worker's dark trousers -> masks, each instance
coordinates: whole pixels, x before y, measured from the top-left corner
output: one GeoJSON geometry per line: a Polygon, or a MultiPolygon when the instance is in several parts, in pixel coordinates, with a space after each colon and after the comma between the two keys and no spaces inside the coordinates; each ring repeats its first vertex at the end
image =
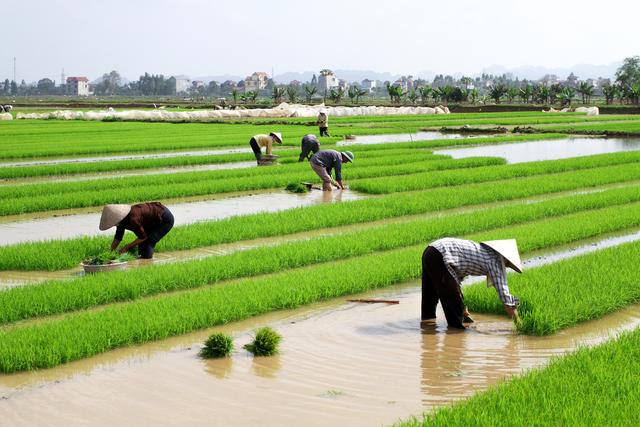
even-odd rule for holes
{"type": "Polygon", "coordinates": [[[250,143],[250,145],[254,153],[256,158],[258,161],[261,160],[261,149],[257,142],[254,138],[251,138],[250,143]]]}
{"type": "Polygon", "coordinates": [[[162,221],[160,225],[147,234],[147,238],[139,247],[139,254],[142,259],[152,259],[154,253],[156,244],[171,230],[174,224],[174,216],[166,206],[162,217],[162,221]]]}
{"type": "Polygon", "coordinates": [[[310,158],[309,154],[312,153],[314,154],[318,152],[320,148],[318,141],[308,142],[304,141],[306,142],[302,142],[301,147],[301,152],[299,156],[299,162],[301,162],[305,159],[306,159],[310,158]]]}
{"type": "Polygon", "coordinates": [[[319,127],[320,136],[324,136],[328,137],[330,136],[328,132],[328,127],[319,127]]]}
{"type": "Polygon", "coordinates": [[[463,322],[464,316],[464,303],[462,293],[458,284],[448,271],[444,263],[443,258],[439,251],[429,245],[422,254],[422,292],[421,315],[421,320],[432,319],[436,318],[436,307],[439,300],[442,305],[448,325],[455,328],[464,328],[463,322]]]}

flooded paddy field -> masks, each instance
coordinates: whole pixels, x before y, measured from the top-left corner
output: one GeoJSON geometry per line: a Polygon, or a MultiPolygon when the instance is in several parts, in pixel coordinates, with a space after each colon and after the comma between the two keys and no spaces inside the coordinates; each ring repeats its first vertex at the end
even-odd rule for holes
{"type": "MultiPolygon", "coordinates": [[[[533,112],[436,117],[338,118],[333,138],[320,140],[324,146],[356,152],[354,164],[342,164],[343,180],[362,192],[351,190],[295,194],[283,191],[288,182],[321,182],[311,169],[296,163],[299,138],[318,129],[295,120],[267,126],[248,123],[166,126],[148,123],[62,123],[50,145],[46,142],[57,122],[35,124],[26,122],[12,124],[5,158],[0,156],[0,168],[73,164],[81,167],[112,161],[248,153],[247,141],[252,135],[273,129],[282,132],[289,146],[278,169],[262,169],[243,159],[218,164],[85,173],[68,179],[46,174],[2,182],[0,190],[12,196],[17,206],[45,199],[87,197],[87,203],[73,209],[55,208],[0,215],[0,425],[107,425],[136,423],[140,425],[263,425],[356,426],[387,425],[463,399],[583,346],[596,346],[640,324],[638,301],[630,300],[607,312],[545,336],[524,335],[504,313],[472,312],[474,324],[462,331],[449,328],[439,307],[436,321],[420,323],[420,252],[433,239],[447,235],[497,239],[518,238],[527,272],[636,244],[640,237],[638,215],[639,139],[546,135],[468,135],[419,131],[450,125],[524,125],[536,123],[572,125],[595,121],[579,115],[555,117],[533,112]],[[145,174],[180,189],[156,198],[172,210],[178,226],[204,224],[179,236],[197,241],[204,229],[233,235],[216,241],[163,251],[161,241],[154,261],[136,260],[123,272],[82,277],[72,248],[82,236],[110,239],[114,230],[98,232],[101,204],[91,200],[91,190],[117,203],[144,203],[159,185],[141,179],[145,174]],[[27,267],[20,271],[6,267],[13,262],[58,255],[20,249],[24,243],[58,240],[60,256],[69,256],[72,262],[49,272],[27,267]],[[256,358],[242,348],[256,328],[267,325],[274,327],[283,337],[279,355],[256,358]],[[208,361],[197,356],[203,342],[213,332],[231,333],[236,348],[229,358],[208,361]],[[115,176],[141,177],[133,187],[102,188],[115,176]],[[189,175],[182,183],[169,181],[186,171],[216,171],[222,175],[189,175]],[[399,304],[365,304],[346,301],[353,298],[397,300],[399,304]],[[209,190],[170,196],[197,184],[209,190]],[[238,189],[222,187],[232,182],[238,182],[238,189]]],[[[584,285],[588,274],[577,270],[571,282],[556,283],[562,297],[584,285]]],[[[600,118],[597,126],[622,126],[624,120],[600,118]]]]}

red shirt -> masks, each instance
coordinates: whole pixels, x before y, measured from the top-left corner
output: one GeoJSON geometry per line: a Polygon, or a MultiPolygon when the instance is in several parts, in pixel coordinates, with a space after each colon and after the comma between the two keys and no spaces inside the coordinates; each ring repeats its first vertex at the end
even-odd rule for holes
{"type": "Polygon", "coordinates": [[[162,223],[162,216],[165,211],[165,206],[158,202],[150,202],[141,204],[133,205],[129,213],[119,224],[116,229],[115,240],[122,241],[125,229],[133,232],[138,238],[143,240],[147,238],[147,232],[156,228],[162,223]]]}

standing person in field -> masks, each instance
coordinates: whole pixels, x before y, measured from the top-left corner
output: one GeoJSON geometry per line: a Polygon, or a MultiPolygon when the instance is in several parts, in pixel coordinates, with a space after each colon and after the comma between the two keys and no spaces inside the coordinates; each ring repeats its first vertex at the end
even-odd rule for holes
{"type": "Polygon", "coordinates": [[[117,225],[116,232],[111,247],[112,252],[118,248],[123,238],[125,230],[130,230],[137,236],[133,242],[125,245],[120,249],[120,253],[125,253],[138,246],[139,258],[148,259],[153,258],[156,244],[171,230],[174,224],[174,218],[170,210],[159,202],[151,202],[133,205],[119,204],[107,204],[103,209],[99,229],[104,231],[117,225]]]}
{"type": "Polygon", "coordinates": [[[299,156],[299,162],[306,160],[304,159],[310,160],[313,154],[316,154],[320,149],[320,143],[316,136],[312,134],[307,134],[302,138],[301,145],[301,152],[299,156]]]}
{"type": "Polygon", "coordinates": [[[254,135],[250,140],[250,145],[255,155],[257,161],[259,162],[262,157],[261,148],[266,146],[266,154],[271,156],[273,143],[282,144],[282,137],[281,133],[275,132],[271,132],[269,135],[263,134],[254,135]]]}
{"type": "Polygon", "coordinates": [[[321,111],[318,115],[317,120],[317,124],[319,128],[320,135],[321,137],[325,136],[328,137],[330,136],[328,132],[328,116],[325,111],[321,111]]]}
{"type": "Polygon", "coordinates": [[[487,285],[495,288],[507,314],[512,318],[516,317],[519,300],[510,294],[506,276],[506,266],[520,273],[522,273],[522,265],[515,239],[478,242],[453,238],[442,238],[431,243],[422,254],[422,291],[421,320],[435,319],[437,302],[441,302],[448,325],[455,328],[464,328],[463,322],[472,322],[465,306],[461,286],[462,280],[467,276],[487,276],[487,285]]]}
{"type": "Polygon", "coordinates": [[[354,157],[353,152],[347,151],[342,153],[335,150],[320,150],[312,157],[309,163],[314,172],[323,180],[323,191],[332,191],[332,185],[333,185],[340,189],[344,189],[341,170],[343,162],[353,163],[354,157]],[[331,176],[331,171],[335,169],[335,182],[331,176]]]}

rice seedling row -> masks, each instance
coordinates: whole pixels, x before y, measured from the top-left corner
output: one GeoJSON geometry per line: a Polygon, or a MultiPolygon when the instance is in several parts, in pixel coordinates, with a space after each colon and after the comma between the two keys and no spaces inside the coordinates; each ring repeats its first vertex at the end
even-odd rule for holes
{"type": "MultiPolygon", "coordinates": [[[[449,235],[460,235],[509,226],[516,224],[575,213],[586,210],[583,216],[569,216],[566,222],[581,224],[589,217],[592,224],[584,229],[592,235],[594,226],[615,230],[640,225],[640,195],[635,187],[609,190],[599,193],[565,197],[526,205],[484,209],[472,212],[441,217],[413,220],[397,224],[373,227],[365,230],[287,243],[272,247],[265,247],[194,261],[144,267],[132,271],[49,282],[0,292],[0,324],[28,318],[87,308],[98,305],[135,299],[163,292],[194,288],[236,278],[272,273],[285,270],[419,244],[449,235]]],[[[538,248],[523,246],[523,250],[530,251],[538,248]]],[[[532,226],[527,224],[522,227],[528,231],[532,226]]],[[[583,236],[577,229],[572,235],[583,236]]],[[[515,230],[520,236],[526,232],[515,230]]],[[[536,239],[537,244],[545,243],[536,239]]]]}
{"type": "MultiPolygon", "coordinates": [[[[314,181],[315,173],[307,166],[307,171],[283,173],[272,175],[264,175],[217,179],[211,178],[195,179],[185,182],[172,183],[171,180],[182,180],[201,173],[195,172],[163,175],[141,176],[113,179],[103,179],[55,184],[38,184],[7,187],[0,187],[0,193],[9,193],[17,196],[13,197],[3,194],[0,203],[0,215],[8,215],[62,209],[98,206],[109,203],[134,203],[142,201],[208,195],[229,192],[283,188],[291,182],[314,181]],[[85,189],[72,192],[59,192],[58,190],[85,187],[85,189]]],[[[386,164],[353,169],[350,173],[353,179],[375,176],[411,174],[421,171],[454,168],[470,168],[494,164],[504,164],[504,159],[483,157],[456,160],[452,159],[432,162],[412,161],[419,156],[413,155],[404,164],[392,165],[399,159],[392,159],[386,164]]],[[[202,176],[217,176],[206,171],[202,176]]],[[[233,172],[237,170],[211,172],[233,172]]]]}
{"type": "Polygon", "coordinates": [[[492,426],[499,420],[513,426],[548,425],[578,426],[588,423],[594,425],[637,425],[640,420],[638,414],[637,373],[640,369],[640,329],[624,334],[616,339],[593,348],[582,348],[571,354],[554,359],[547,367],[530,371],[521,376],[502,383],[453,405],[440,408],[423,416],[398,423],[396,427],[463,426],[492,426]]]}
{"type": "MultiPolygon", "coordinates": [[[[425,244],[373,254],[257,278],[247,279],[216,286],[108,307],[95,311],[72,313],[61,318],[32,324],[19,325],[0,331],[0,372],[10,372],[49,367],[90,356],[119,347],[161,339],[199,329],[242,319],[275,310],[294,308],[304,304],[386,286],[417,277],[420,273],[419,255],[425,244]]],[[[573,229],[569,233],[565,229],[567,218],[529,223],[530,228],[522,235],[516,235],[508,228],[496,230],[493,238],[515,237],[529,245],[550,247],[585,237],[587,226],[601,216],[583,218],[585,227],[573,229]],[[554,241],[542,240],[536,232],[539,228],[555,228],[554,241]]]]}
{"type": "MultiPolygon", "coordinates": [[[[554,174],[498,181],[489,186],[483,183],[441,188],[412,193],[391,195],[381,198],[355,201],[337,204],[299,208],[275,213],[238,216],[222,220],[201,222],[175,228],[162,242],[160,249],[169,250],[180,250],[257,238],[290,234],[313,229],[346,225],[479,204],[518,199],[532,196],[638,180],[640,176],[640,170],[635,164],[604,167],[594,170],[573,171],[554,174]]],[[[81,259],[101,251],[110,244],[110,237],[86,237],[77,239],[24,243],[0,248],[0,270],[55,270],[72,267],[81,259]]]]}

